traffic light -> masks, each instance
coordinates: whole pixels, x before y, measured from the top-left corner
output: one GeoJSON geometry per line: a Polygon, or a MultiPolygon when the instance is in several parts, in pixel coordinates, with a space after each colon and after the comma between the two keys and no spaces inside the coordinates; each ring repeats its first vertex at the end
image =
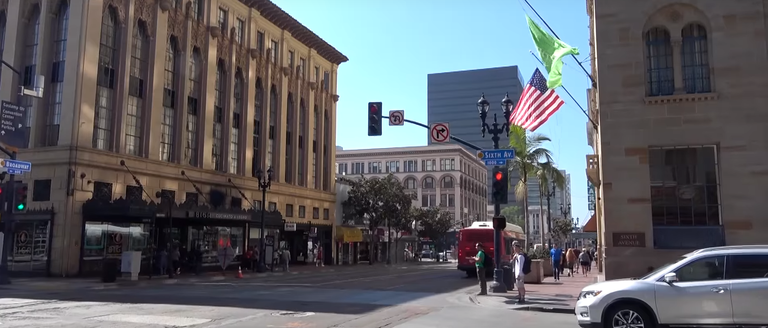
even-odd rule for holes
{"type": "Polygon", "coordinates": [[[508,186],[507,169],[503,167],[497,167],[493,169],[492,178],[492,198],[495,204],[508,204],[508,186]]]}
{"type": "Polygon", "coordinates": [[[496,216],[492,218],[493,222],[493,228],[496,230],[504,230],[506,226],[506,218],[503,216],[496,216]]]}
{"type": "Polygon", "coordinates": [[[382,102],[368,102],[368,136],[382,136],[382,102]]]}
{"type": "Polygon", "coordinates": [[[12,209],[14,213],[23,213],[27,211],[27,198],[28,187],[27,183],[17,183],[15,187],[16,188],[15,193],[15,198],[13,203],[13,207],[12,209]]]}

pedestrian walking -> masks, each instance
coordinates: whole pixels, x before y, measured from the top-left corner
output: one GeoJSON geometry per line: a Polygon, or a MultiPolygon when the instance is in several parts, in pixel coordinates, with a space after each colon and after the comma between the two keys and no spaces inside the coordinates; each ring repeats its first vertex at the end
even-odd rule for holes
{"type": "Polygon", "coordinates": [[[513,246],[513,250],[515,254],[513,258],[514,266],[515,286],[518,292],[518,304],[525,304],[525,296],[526,292],[524,282],[526,274],[530,273],[530,260],[526,254],[523,251],[519,243],[514,241],[513,246]]]}
{"type": "Polygon", "coordinates": [[[283,267],[283,271],[285,272],[289,272],[289,263],[291,259],[291,252],[286,248],[287,249],[283,249],[281,255],[282,255],[283,267]]]}
{"type": "Polygon", "coordinates": [[[474,257],[478,279],[480,287],[480,292],[476,295],[487,295],[486,263],[487,259],[489,259],[484,250],[484,246],[480,243],[476,243],[476,248],[478,252],[475,258],[474,257]]]}
{"type": "Polygon", "coordinates": [[[161,248],[159,254],[159,263],[160,275],[165,275],[167,274],[168,264],[168,259],[169,255],[166,248],[161,248]]]}
{"type": "Polygon", "coordinates": [[[582,267],[582,271],[584,276],[587,277],[590,270],[587,268],[591,268],[591,264],[589,255],[586,251],[586,249],[582,249],[582,250],[579,256],[579,261],[582,267]]]}
{"type": "Polygon", "coordinates": [[[568,275],[569,277],[574,275],[574,267],[577,265],[578,259],[575,254],[574,249],[570,248],[566,251],[566,256],[565,256],[568,269],[568,275]]]}
{"type": "Polygon", "coordinates": [[[555,281],[559,281],[560,279],[560,266],[563,253],[562,249],[561,249],[555,244],[553,244],[553,247],[550,252],[551,259],[553,272],[553,276],[555,281]]]}

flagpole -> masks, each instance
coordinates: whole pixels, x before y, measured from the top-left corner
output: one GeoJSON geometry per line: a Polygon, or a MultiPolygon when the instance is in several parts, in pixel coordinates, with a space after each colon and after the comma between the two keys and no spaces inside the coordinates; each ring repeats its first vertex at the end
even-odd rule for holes
{"type": "MultiPolygon", "coordinates": [[[[529,2],[528,0],[523,0],[531,9],[534,13],[544,24],[557,39],[561,39],[556,33],[542,17],[529,2]]],[[[584,72],[590,79],[594,88],[598,88],[596,82],[590,73],[586,69],[574,54],[571,55],[584,72]]]]}
{"type": "MultiPolygon", "coordinates": [[[[598,126],[595,121],[591,118],[587,112],[572,95],[565,87],[561,85],[561,87],[566,93],[574,102],[585,115],[592,124],[594,128],[597,132],[598,126]]],[[[542,60],[531,51],[529,49],[529,53],[543,66],[544,66],[544,64],[542,60]]]]}

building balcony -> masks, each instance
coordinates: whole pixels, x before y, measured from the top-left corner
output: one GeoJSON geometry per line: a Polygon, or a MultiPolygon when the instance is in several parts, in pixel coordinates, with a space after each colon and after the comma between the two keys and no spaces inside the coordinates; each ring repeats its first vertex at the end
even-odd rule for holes
{"type": "Polygon", "coordinates": [[[588,180],[595,186],[600,186],[599,163],[599,155],[593,154],[589,154],[591,155],[586,155],[586,159],[587,163],[586,168],[586,172],[588,180]]]}

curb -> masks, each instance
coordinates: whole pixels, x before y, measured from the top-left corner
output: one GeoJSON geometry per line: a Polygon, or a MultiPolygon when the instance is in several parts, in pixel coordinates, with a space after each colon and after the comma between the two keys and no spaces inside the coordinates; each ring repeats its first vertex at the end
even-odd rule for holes
{"type": "MultiPolygon", "coordinates": [[[[0,286],[0,290],[24,290],[49,291],[84,290],[97,290],[152,286],[161,285],[189,284],[215,282],[232,281],[257,280],[261,278],[302,275],[316,273],[328,273],[349,271],[354,271],[358,268],[350,267],[349,269],[345,268],[338,269],[332,268],[317,270],[302,270],[290,272],[278,272],[250,273],[244,274],[242,279],[235,277],[236,272],[232,272],[207,274],[180,279],[176,278],[170,279],[165,276],[153,276],[153,279],[144,278],[136,281],[121,279],[113,283],[104,283],[97,280],[87,281],[82,285],[65,281],[51,283],[43,281],[26,284],[13,284],[8,287],[0,286]]],[[[406,265],[394,264],[392,265],[378,265],[370,266],[366,265],[362,271],[377,271],[383,269],[405,269],[424,266],[425,265],[406,265]]]]}
{"type": "Polygon", "coordinates": [[[524,311],[539,312],[550,313],[571,314],[575,314],[575,308],[561,307],[534,306],[522,306],[511,309],[517,311],[524,311]]]}

